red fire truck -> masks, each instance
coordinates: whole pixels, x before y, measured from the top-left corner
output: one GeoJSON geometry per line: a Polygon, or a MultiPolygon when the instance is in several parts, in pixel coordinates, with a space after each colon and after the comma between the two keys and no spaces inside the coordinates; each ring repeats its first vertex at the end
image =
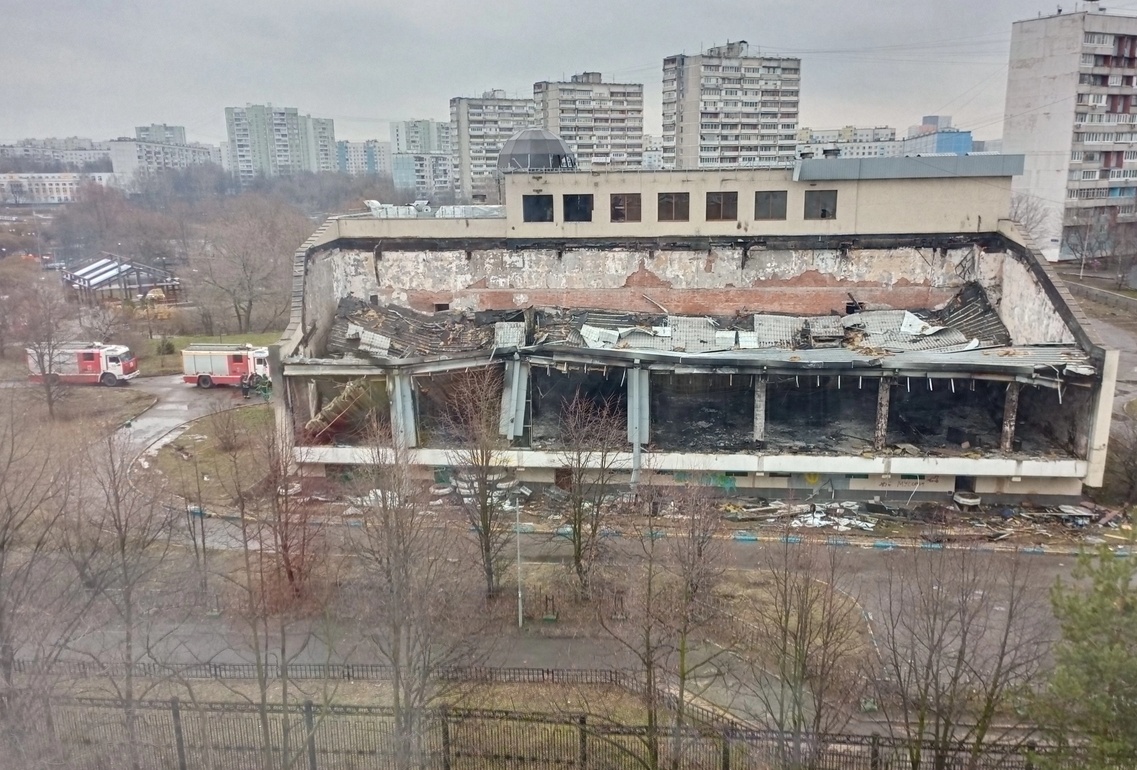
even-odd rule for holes
{"type": "Polygon", "coordinates": [[[183,362],[183,379],[186,383],[195,384],[201,388],[211,388],[215,385],[239,385],[243,375],[251,373],[265,380],[269,379],[268,348],[254,348],[250,345],[198,343],[187,346],[182,350],[183,362]]]}
{"type": "Polygon", "coordinates": [[[43,351],[43,366],[41,370],[40,355],[32,348],[26,349],[29,372],[29,379],[33,382],[43,382],[45,378],[52,378],[55,382],[72,383],[102,384],[108,386],[114,386],[138,376],[137,360],[128,347],[120,345],[106,345],[99,343],[64,342],[47,351],[43,351]]]}

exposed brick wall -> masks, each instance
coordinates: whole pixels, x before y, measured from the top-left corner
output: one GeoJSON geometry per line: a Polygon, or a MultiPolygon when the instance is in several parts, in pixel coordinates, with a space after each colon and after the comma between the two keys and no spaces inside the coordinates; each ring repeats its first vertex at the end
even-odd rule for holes
{"type": "Polygon", "coordinates": [[[670,313],[727,315],[735,313],[778,313],[808,315],[827,315],[835,312],[844,314],[849,292],[859,301],[870,306],[885,306],[898,309],[918,309],[935,307],[947,301],[957,292],[953,289],[939,289],[919,286],[887,287],[854,284],[835,287],[796,285],[792,281],[752,288],[737,288],[689,290],[632,286],[608,290],[516,290],[469,289],[461,292],[441,292],[407,291],[407,303],[415,310],[432,311],[436,303],[458,304],[462,300],[470,300],[477,310],[507,309],[529,307],[578,307],[658,313],[660,304],[670,313]]]}

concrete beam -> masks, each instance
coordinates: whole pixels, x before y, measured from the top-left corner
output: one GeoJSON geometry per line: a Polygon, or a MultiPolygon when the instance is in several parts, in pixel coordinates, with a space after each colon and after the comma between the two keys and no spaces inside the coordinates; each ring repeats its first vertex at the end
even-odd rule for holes
{"type": "Polygon", "coordinates": [[[511,440],[522,435],[525,425],[525,410],[528,394],[530,368],[528,362],[516,357],[505,363],[505,373],[501,402],[501,411],[499,429],[501,435],[511,440]]]}

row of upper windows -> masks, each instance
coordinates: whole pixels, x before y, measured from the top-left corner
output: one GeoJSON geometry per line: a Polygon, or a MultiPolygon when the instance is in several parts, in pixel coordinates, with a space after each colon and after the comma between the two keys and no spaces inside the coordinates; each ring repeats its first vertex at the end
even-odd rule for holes
{"type": "MultiPolygon", "coordinates": [[[[670,192],[657,194],[657,222],[685,222],[690,220],[690,192],[670,192]]],[[[753,220],[787,220],[788,191],[773,191],[759,191],[755,193],[753,220]]],[[[734,191],[706,192],[705,209],[705,221],[738,221],[738,193],[734,191]]],[[[834,219],[837,213],[837,190],[806,190],[805,194],[803,218],[807,220],[834,219]]],[[[610,197],[610,221],[614,223],[642,221],[642,199],[640,193],[612,193],[610,197]]],[[[550,194],[522,195],[524,222],[538,223],[554,221],[554,196],[550,194]]],[[[564,222],[593,222],[594,194],[564,194],[562,203],[564,222]]]]}

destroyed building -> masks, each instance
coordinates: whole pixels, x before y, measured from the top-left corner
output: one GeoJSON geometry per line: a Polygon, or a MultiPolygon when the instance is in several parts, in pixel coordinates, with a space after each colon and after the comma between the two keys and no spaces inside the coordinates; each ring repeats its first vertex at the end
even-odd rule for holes
{"type": "Polygon", "coordinates": [[[627,426],[625,480],[698,480],[747,494],[802,499],[943,499],[958,491],[974,492],[985,501],[1067,502],[1102,482],[1118,353],[1104,348],[1070,295],[1009,216],[1011,176],[1022,172],[1020,155],[802,160],[794,168],[608,172],[520,170],[503,174],[504,206],[472,207],[393,218],[358,213],[329,219],[296,253],[293,316],[279,347],[280,428],[290,433],[302,472],[317,477],[371,461],[365,430],[378,414],[425,476],[452,464],[453,441],[441,417],[461,375],[487,366],[503,372],[500,406],[501,461],[528,484],[556,483],[565,463],[560,426],[564,410],[576,394],[617,404],[627,426]]]}

